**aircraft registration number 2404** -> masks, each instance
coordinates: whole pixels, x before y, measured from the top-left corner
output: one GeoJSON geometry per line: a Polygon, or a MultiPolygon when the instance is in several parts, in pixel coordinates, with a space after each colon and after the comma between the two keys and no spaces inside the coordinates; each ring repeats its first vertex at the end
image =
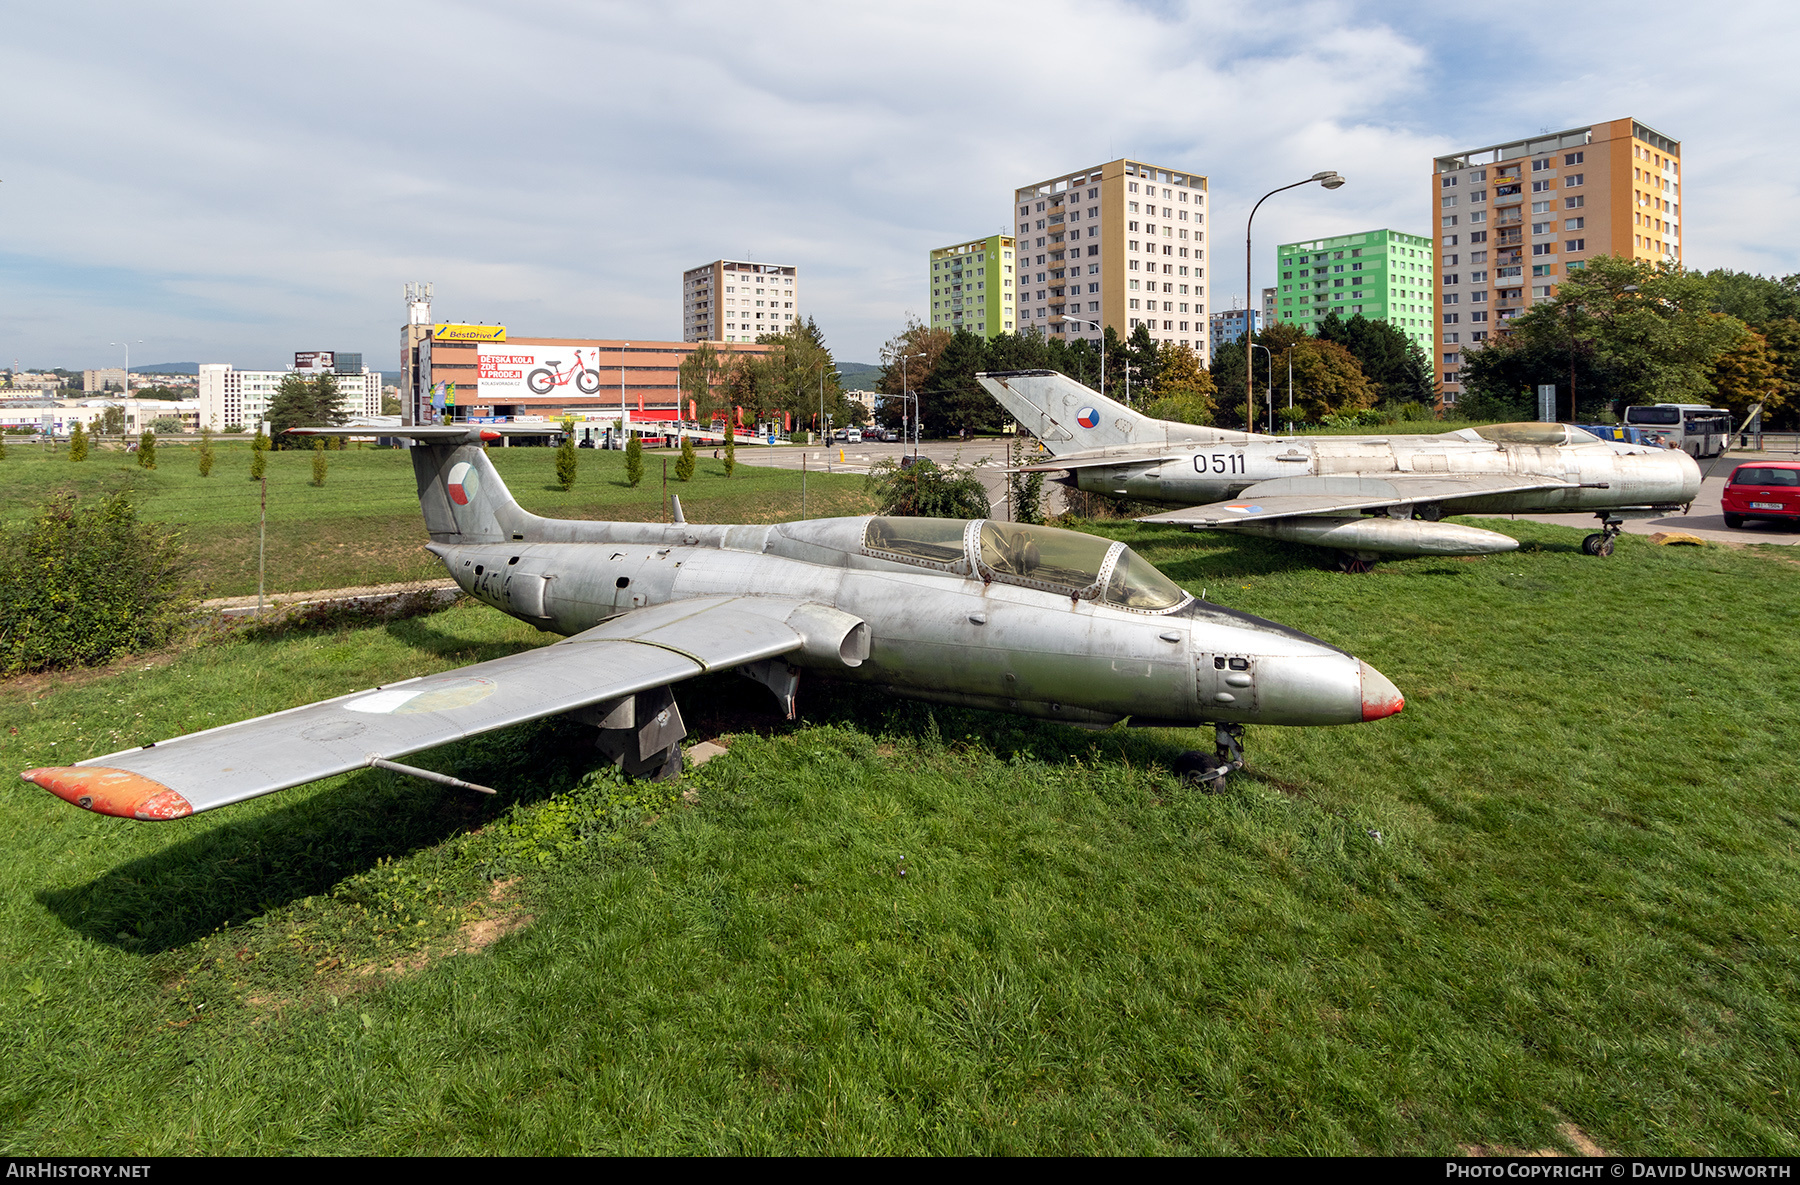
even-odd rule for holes
{"type": "Polygon", "coordinates": [[[1198,453],[1194,454],[1194,463],[1197,473],[1231,474],[1241,474],[1247,472],[1245,458],[1241,452],[1208,454],[1198,453]]]}

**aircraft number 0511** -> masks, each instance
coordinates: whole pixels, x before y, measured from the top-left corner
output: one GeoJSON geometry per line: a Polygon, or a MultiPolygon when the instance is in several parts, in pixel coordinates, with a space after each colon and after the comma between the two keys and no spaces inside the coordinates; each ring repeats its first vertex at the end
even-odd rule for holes
{"type": "Polygon", "coordinates": [[[1196,472],[1204,473],[1210,472],[1220,474],[1240,474],[1246,472],[1245,457],[1240,453],[1213,454],[1209,455],[1196,453],[1194,457],[1196,472]]]}

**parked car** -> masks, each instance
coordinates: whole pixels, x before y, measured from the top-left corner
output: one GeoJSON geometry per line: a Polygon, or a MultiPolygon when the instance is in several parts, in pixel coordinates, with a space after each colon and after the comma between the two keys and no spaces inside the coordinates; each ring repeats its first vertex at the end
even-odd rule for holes
{"type": "Polygon", "coordinates": [[[850,444],[858,444],[862,442],[863,438],[863,433],[858,429],[852,428],[847,430],[843,440],[850,444]]]}
{"type": "Polygon", "coordinates": [[[1730,528],[1740,528],[1748,518],[1762,519],[1800,525],[1800,462],[1757,461],[1740,465],[1732,473],[1723,492],[1722,503],[1725,524],[1730,528]]]}

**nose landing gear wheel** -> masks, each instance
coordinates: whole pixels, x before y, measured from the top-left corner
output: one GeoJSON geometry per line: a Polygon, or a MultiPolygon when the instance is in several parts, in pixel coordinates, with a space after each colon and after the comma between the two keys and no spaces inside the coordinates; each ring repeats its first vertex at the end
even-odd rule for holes
{"type": "Polygon", "coordinates": [[[1174,771],[1181,782],[1208,792],[1218,792],[1227,774],[1244,767],[1245,761],[1242,745],[1243,726],[1235,724],[1215,724],[1215,752],[1211,755],[1198,750],[1185,751],[1174,763],[1174,771]]]}
{"type": "Polygon", "coordinates": [[[1613,554],[1616,537],[1621,533],[1624,519],[1614,516],[1610,517],[1603,513],[1596,516],[1601,519],[1604,530],[1585,536],[1582,545],[1583,553],[1592,556],[1607,557],[1613,554]]]}
{"type": "Polygon", "coordinates": [[[1376,561],[1374,557],[1356,552],[1343,551],[1338,554],[1337,567],[1340,572],[1355,574],[1363,574],[1372,570],[1376,561]]]}

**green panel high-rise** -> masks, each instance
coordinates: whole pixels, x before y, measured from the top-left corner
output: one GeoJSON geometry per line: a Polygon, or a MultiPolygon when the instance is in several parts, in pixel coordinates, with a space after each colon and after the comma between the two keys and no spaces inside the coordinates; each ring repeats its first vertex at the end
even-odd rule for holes
{"type": "Polygon", "coordinates": [[[1276,303],[1278,320],[1311,331],[1333,310],[1346,320],[1359,313],[1369,319],[1390,322],[1431,355],[1435,347],[1433,241],[1430,237],[1382,229],[1279,245],[1277,252],[1278,276],[1276,303]]]}
{"type": "Polygon", "coordinates": [[[963,329],[990,338],[1016,329],[1015,238],[1009,235],[997,235],[931,251],[928,272],[932,328],[963,329]]]}

